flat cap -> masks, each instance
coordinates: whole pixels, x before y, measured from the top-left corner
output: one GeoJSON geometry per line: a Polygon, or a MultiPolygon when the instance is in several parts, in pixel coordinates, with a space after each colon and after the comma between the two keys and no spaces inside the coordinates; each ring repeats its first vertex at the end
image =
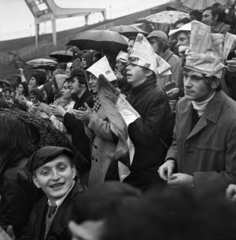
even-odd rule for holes
{"type": "Polygon", "coordinates": [[[70,74],[70,76],[65,80],[73,79],[71,78],[78,77],[78,79],[79,83],[84,84],[86,84],[86,79],[84,71],[80,69],[74,69],[70,74]]]}
{"type": "Polygon", "coordinates": [[[29,172],[31,172],[42,166],[47,163],[52,161],[57,157],[62,154],[64,154],[73,159],[74,157],[74,155],[72,151],[67,148],[54,146],[45,146],[34,152],[32,156],[30,158],[26,166],[29,172]]]}
{"type": "Polygon", "coordinates": [[[153,37],[156,37],[166,42],[168,42],[168,37],[165,32],[159,30],[155,30],[151,32],[147,37],[147,39],[149,39],[153,37]]]}

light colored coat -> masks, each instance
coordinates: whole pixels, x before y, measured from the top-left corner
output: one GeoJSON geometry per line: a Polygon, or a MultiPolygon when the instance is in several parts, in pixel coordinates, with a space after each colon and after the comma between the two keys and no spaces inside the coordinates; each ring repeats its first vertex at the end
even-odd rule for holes
{"type": "Polygon", "coordinates": [[[175,159],[177,162],[177,172],[184,173],[194,176],[194,188],[199,193],[204,193],[212,191],[216,191],[225,194],[225,190],[229,184],[233,183],[236,184],[236,103],[220,90],[219,90],[208,104],[204,113],[192,131],[192,103],[185,98],[183,98],[178,102],[176,112],[176,123],[173,136],[173,142],[167,154],[166,160],[171,159],[175,159]]]}
{"type": "Polygon", "coordinates": [[[111,127],[104,109],[101,105],[97,113],[92,114],[88,125],[85,129],[85,134],[92,139],[94,137],[91,148],[92,155],[91,160],[91,169],[89,174],[89,178],[88,187],[92,187],[94,185],[104,182],[107,171],[110,163],[116,151],[117,144],[113,142],[111,127]]]}

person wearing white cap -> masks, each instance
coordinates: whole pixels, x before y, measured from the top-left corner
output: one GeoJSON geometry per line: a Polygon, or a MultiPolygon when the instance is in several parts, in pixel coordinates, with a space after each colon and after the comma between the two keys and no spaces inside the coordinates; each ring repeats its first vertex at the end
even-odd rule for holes
{"type": "Polygon", "coordinates": [[[158,175],[155,172],[162,163],[164,159],[167,150],[170,143],[172,138],[171,117],[172,115],[166,94],[156,83],[157,74],[158,75],[166,71],[171,67],[155,53],[152,47],[147,40],[142,34],[138,34],[129,58],[130,63],[127,67],[127,82],[132,85],[131,93],[127,95],[127,100],[140,115],[141,116],[128,126],[129,136],[135,147],[135,155],[130,169],[131,173],[124,181],[125,182],[142,189],[146,189],[154,185],[162,184],[162,182],[158,175]]]}
{"type": "Polygon", "coordinates": [[[123,87],[127,84],[126,73],[126,67],[128,60],[128,53],[121,51],[120,51],[116,58],[116,63],[115,74],[117,79],[118,87],[121,89],[123,87]]]}
{"type": "Polygon", "coordinates": [[[181,62],[180,58],[171,51],[169,47],[168,37],[167,36],[163,31],[155,30],[148,35],[147,38],[149,42],[152,46],[156,54],[157,54],[165,60],[171,67],[171,75],[168,76],[164,78],[157,78],[157,83],[162,87],[171,82],[174,82],[176,86],[166,92],[168,97],[170,100],[175,99],[177,99],[179,95],[179,88],[182,77],[181,70],[182,70],[181,66],[181,62]]]}
{"type": "Polygon", "coordinates": [[[126,144],[124,140],[128,138],[128,133],[126,124],[118,110],[116,105],[119,95],[119,91],[110,83],[116,80],[116,77],[112,70],[106,57],[105,56],[92,65],[87,71],[89,75],[89,82],[88,82],[90,90],[95,94],[94,101],[94,105],[93,109],[89,108],[85,103],[86,111],[78,110],[74,110],[74,115],[85,124],[85,131],[87,135],[91,140],[92,144],[91,163],[91,169],[89,174],[88,187],[90,187],[103,182],[106,180],[119,180],[118,165],[119,157],[125,159],[129,160],[128,153],[128,146],[126,149],[126,144]],[[119,146],[122,146],[122,153],[116,158],[119,146]]]}
{"type": "MultiPolygon", "coordinates": [[[[184,86],[185,96],[177,103],[176,118],[176,122],[174,130],[172,145],[168,151],[165,162],[158,170],[160,177],[166,181],[169,186],[174,187],[188,187],[193,189],[197,195],[208,194],[225,196],[225,191],[229,183],[236,184],[236,127],[235,123],[236,119],[236,103],[221,90],[221,81],[224,68],[221,59],[216,58],[215,52],[209,49],[206,53],[196,52],[187,53],[184,71],[184,86]]],[[[196,33],[193,38],[200,40],[196,33]]],[[[223,43],[222,45],[222,53],[223,51],[223,43]]]]}

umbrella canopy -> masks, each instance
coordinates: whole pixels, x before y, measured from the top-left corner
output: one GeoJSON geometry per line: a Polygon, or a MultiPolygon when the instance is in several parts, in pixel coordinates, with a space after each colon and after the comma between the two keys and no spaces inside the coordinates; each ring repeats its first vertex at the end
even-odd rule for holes
{"type": "Polygon", "coordinates": [[[189,17],[190,16],[186,13],[178,11],[164,11],[146,17],[146,18],[149,22],[158,23],[163,23],[172,24],[176,22],[178,20],[187,17],[189,17]]]}
{"type": "Polygon", "coordinates": [[[119,25],[121,26],[116,26],[109,29],[109,31],[112,31],[117,32],[129,38],[129,37],[133,36],[137,36],[138,33],[142,33],[145,36],[149,35],[148,34],[147,32],[136,26],[132,25],[119,25]]]}
{"type": "Polygon", "coordinates": [[[58,62],[51,59],[43,58],[36,58],[38,59],[34,59],[27,62],[25,63],[33,67],[39,67],[50,66],[54,66],[58,64],[58,62]]]}
{"type": "Polygon", "coordinates": [[[189,12],[191,12],[193,10],[197,10],[201,11],[207,8],[208,7],[212,6],[213,4],[218,3],[222,4],[223,6],[228,5],[230,5],[228,0],[177,0],[178,8],[179,10],[183,10],[189,12]]]}
{"type": "Polygon", "coordinates": [[[127,49],[127,42],[124,38],[123,36],[116,32],[105,30],[89,30],[80,33],[74,38],[67,43],[66,45],[71,45],[76,46],[81,50],[88,50],[90,49],[99,51],[104,52],[109,52],[113,53],[116,52],[116,53],[122,50],[126,51],[127,49]]]}
{"type": "Polygon", "coordinates": [[[49,56],[56,59],[59,62],[67,62],[71,61],[73,57],[73,53],[68,51],[62,50],[58,51],[57,51],[50,54],[49,56]]]}

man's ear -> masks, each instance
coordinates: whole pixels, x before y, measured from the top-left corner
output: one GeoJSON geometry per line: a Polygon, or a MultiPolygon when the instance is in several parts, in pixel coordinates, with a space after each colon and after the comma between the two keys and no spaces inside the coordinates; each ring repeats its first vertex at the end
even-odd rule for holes
{"type": "Polygon", "coordinates": [[[41,188],[39,184],[38,183],[37,179],[33,174],[32,179],[34,183],[37,188],[41,188]]]}
{"type": "Polygon", "coordinates": [[[214,78],[214,79],[211,84],[211,88],[215,90],[221,83],[221,80],[218,78],[214,78]]]}
{"type": "Polygon", "coordinates": [[[75,178],[76,174],[76,168],[74,164],[72,167],[73,180],[75,178]]]}
{"type": "Polygon", "coordinates": [[[217,22],[218,16],[218,15],[217,13],[214,17],[214,18],[217,22]]]}
{"type": "Polygon", "coordinates": [[[147,77],[151,76],[153,72],[152,70],[148,69],[147,68],[145,75],[147,77]]]}

